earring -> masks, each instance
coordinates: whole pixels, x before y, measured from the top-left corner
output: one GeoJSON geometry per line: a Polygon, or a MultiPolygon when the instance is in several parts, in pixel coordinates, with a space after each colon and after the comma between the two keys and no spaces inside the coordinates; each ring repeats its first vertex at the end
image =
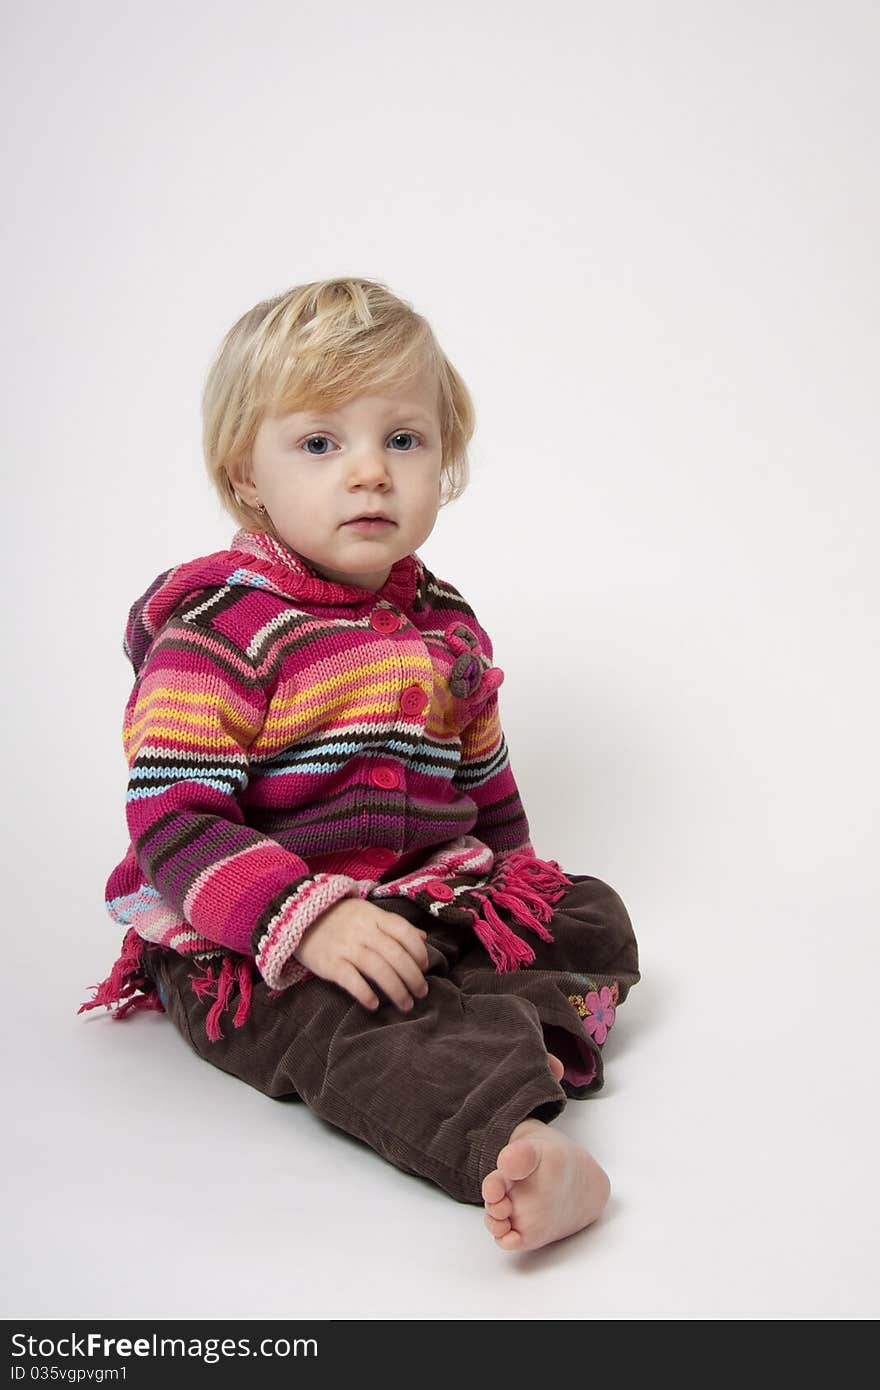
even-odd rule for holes
{"type": "Polygon", "coordinates": [[[262,513],[266,513],[266,508],[263,504],[258,502],[257,507],[258,512],[262,513]]]}

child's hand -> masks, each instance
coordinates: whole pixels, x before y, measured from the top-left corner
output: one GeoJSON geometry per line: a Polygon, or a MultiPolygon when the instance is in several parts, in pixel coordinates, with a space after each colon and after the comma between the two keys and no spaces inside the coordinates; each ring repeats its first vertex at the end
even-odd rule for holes
{"type": "Polygon", "coordinates": [[[366,1008],[376,1010],[380,1003],[366,979],[378,986],[401,1011],[409,1011],[416,997],[424,997],[428,989],[423,973],[429,963],[425,933],[400,915],[358,898],[347,898],[338,902],[324,912],[306,929],[293,956],[317,976],[337,983],[366,1008]]]}

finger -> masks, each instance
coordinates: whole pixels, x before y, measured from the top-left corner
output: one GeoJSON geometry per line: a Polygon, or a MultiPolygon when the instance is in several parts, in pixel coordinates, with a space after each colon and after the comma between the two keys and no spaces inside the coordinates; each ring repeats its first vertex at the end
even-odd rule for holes
{"type": "Polygon", "coordinates": [[[414,1000],[406,984],[383,955],[364,944],[360,948],[355,959],[357,969],[374,982],[401,1011],[408,1012],[413,1006],[414,1000]]]}
{"type": "Polygon", "coordinates": [[[429,965],[429,957],[426,944],[427,934],[420,929],[416,928],[399,914],[384,912],[382,918],[377,921],[381,930],[396,940],[409,954],[422,971],[429,965]]]}
{"type": "Polygon", "coordinates": [[[380,931],[375,938],[369,938],[365,944],[382,956],[406,984],[414,997],[423,998],[427,993],[427,984],[421,966],[397,940],[392,934],[380,931]]]}
{"type": "Polygon", "coordinates": [[[339,965],[335,981],[344,989],[358,1002],[371,1011],[375,1011],[379,1006],[379,1000],[359,971],[352,963],[343,960],[339,965]]]}

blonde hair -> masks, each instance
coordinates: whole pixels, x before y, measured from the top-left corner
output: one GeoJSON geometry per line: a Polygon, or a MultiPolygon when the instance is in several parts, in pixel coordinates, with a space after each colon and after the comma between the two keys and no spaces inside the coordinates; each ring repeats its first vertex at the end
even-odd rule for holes
{"type": "Polygon", "coordinates": [[[269,517],[238,497],[227,470],[231,464],[248,461],[262,417],[307,409],[333,409],[359,394],[405,379],[427,366],[437,379],[442,451],[440,506],[457,499],[466,489],[469,473],[467,447],[475,428],[474,403],[462,378],[441,349],[428,322],[382,283],[358,278],[336,278],[300,285],[251,308],[227,332],[209,369],[202,395],[203,449],[207,471],[225,509],[246,529],[275,533],[269,517]]]}

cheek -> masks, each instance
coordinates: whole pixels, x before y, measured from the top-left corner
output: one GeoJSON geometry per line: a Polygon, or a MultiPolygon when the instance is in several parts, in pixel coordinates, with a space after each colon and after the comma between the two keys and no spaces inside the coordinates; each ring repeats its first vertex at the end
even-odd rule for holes
{"type": "Polygon", "coordinates": [[[421,526],[428,524],[434,519],[439,501],[439,493],[434,493],[433,486],[427,489],[420,488],[416,496],[411,499],[408,509],[413,519],[421,526]]]}
{"type": "Polygon", "coordinates": [[[293,504],[298,502],[304,495],[315,494],[319,489],[317,481],[304,477],[301,470],[291,467],[273,469],[267,480],[267,484],[277,501],[284,502],[289,501],[293,504]]]}
{"type": "Polygon", "coordinates": [[[435,467],[411,480],[413,498],[422,506],[429,507],[434,504],[440,493],[441,481],[441,475],[435,467]]]}

